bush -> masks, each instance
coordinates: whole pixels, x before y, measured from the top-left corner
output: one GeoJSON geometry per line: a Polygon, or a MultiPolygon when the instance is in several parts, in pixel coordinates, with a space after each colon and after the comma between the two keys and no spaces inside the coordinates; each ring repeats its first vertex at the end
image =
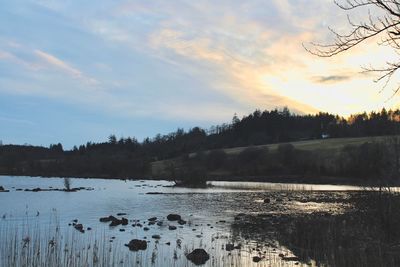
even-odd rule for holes
{"type": "Polygon", "coordinates": [[[220,168],[224,166],[225,163],[227,158],[227,154],[221,149],[216,150],[210,151],[206,158],[206,166],[208,170],[215,170],[220,168]]]}
{"type": "Polygon", "coordinates": [[[260,174],[260,170],[262,170],[265,166],[268,153],[268,152],[267,148],[258,148],[250,147],[240,152],[237,158],[237,163],[236,165],[238,174],[255,175],[256,175],[260,174]]]}

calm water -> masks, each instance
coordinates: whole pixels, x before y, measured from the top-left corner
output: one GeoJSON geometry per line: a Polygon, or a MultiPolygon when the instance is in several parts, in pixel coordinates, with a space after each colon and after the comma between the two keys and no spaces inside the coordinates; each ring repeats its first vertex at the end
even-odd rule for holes
{"type": "Polygon", "coordinates": [[[59,227],[62,236],[90,243],[99,240],[108,245],[115,255],[116,266],[129,266],[133,264],[141,266],[193,266],[184,255],[195,248],[202,247],[212,255],[206,266],[294,266],[297,262],[281,261],[277,254],[282,252],[291,255],[284,247],[269,240],[268,246],[262,245],[262,250],[266,258],[258,264],[252,262],[252,257],[259,254],[253,247],[261,247],[256,237],[243,240],[232,233],[231,226],[235,216],[240,213],[253,214],[264,213],[305,213],[320,210],[328,210],[341,213],[342,205],[328,202],[321,203],[290,200],[285,190],[330,190],[343,191],[354,190],[358,188],[345,186],[287,185],[264,183],[213,182],[214,187],[205,189],[193,189],[168,187],[172,183],[164,181],[132,181],[93,179],[71,179],[72,187],[91,187],[94,191],[62,192],[53,191],[47,192],[34,192],[16,191],[16,189],[51,188],[63,188],[63,178],[14,177],[0,176],[0,185],[11,191],[7,193],[0,193],[0,232],[4,235],[12,231],[17,231],[23,235],[32,235],[51,232],[52,227],[59,227]],[[109,227],[107,223],[99,223],[99,218],[123,212],[130,222],[127,226],[109,227]],[[148,250],[141,252],[131,252],[123,244],[134,238],[150,240],[148,250]],[[163,226],[151,225],[149,232],[140,227],[131,227],[132,220],[139,220],[142,224],[152,217],[156,217],[164,222],[163,226]],[[178,213],[189,223],[181,227],[175,222],[168,222],[165,217],[170,213],[178,213]],[[241,250],[228,252],[223,249],[226,244],[231,242],[235,238],[243,245],[241,250]],[[81,234],[69,225],[74,219],[93,230],[81,234]],[[275,205],[265,205],[263,200],[270,196],[273,203],[277,193],[284,201],[275,205]],[[155,234],[162,236],[158,242],[151,237],[155,234]],[[168,225],[174,225],[178,227],[175,231],[168,229],[168,225]],[[164,194],[145,194],[149,192],[158,192],[164,194]],[[181,240],[181,246],[177,245],[177,239],[181,240]],[[119,229],[126,229],[122,233],[119,229]]]}

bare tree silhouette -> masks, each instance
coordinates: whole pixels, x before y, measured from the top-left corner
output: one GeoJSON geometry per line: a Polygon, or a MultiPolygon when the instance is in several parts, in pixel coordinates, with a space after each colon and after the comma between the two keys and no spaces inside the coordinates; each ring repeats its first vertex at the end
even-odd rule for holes
{"type": "MultiPolygon", "coordinates": [[[[388,46],[392,48],[400,55],[400,0],[334,0],[335,4],[343,10],[348,11],[365,9],[368,13],[368,17],[362,22],[353,22],[348,14],[348,23],[351,28],[347,33],[343,34],[329,27],[329,29],[334,36],[334,41],[329,44],[311,43],[311,47],[307,47],[303,45],[306,50],[312,54],[322,57],[331,57],[351,49],[366,41],[376,37],[381,39],[376,43],[381,46],[388,46]]],[[[370,73],[377,73],[378,77],[373,81],[378,82],[384,82],[381,91],[385,89],[395,73],[400,69],[400,57],[395,61],[387,61],[383,67],[372,67],[374,66],[363,67],[363,72],[370,73]]],[[[393,97],[400,89],[400,85],[393,87],[393,97]]]]}

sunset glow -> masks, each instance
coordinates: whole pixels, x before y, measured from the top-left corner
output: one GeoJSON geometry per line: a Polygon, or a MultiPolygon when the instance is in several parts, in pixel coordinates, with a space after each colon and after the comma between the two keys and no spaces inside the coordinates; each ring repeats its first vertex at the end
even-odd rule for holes
{"type": "MultiPolygon", "coordinates": [[[[327,26],[346,32],[346,12],[337,8],[332,1],[292,1],[286,0],[233,2],[195,1],[127,1],[117,2],[99,1],[95,6],[75,1],[31,0],[24,3],[17,1],[3,1],[1,10],[0,45],[0,122],[8,128],[19,129],[17,133],[1,129],[6,142],[45,144],[58,141],[61,137],[71,143],[81,143],[87,140],[102,140],[112,131],[119,135],[134,135],[142,138],[156,133],[173,131],[178,127],[208,126],[230,120],[235,113],[242,117],[255,109],[272,109],[287,106],[296,113],[332,112],[344,116],[353,113],[397,107],[398,96],[392,97],[392,86],[381,92],[382,84],[375,84],[373,75],[362,73],[362,66],[379,65],[398,57],[389,49],[376,46],[376,40],[333,58],[320,58],[310,54],[302,47],[314,42],[326,42],[332,39],[327,26]],[[59,120],[70,121],[72,126],[66,129],[59,128],[59,120]],[[39,118],[49,113],[58,114],[44,120],[39,118]],[[61,104],[68,112],[55,111],[61,104]],[[48,129],[46,136],[41,130],[42,126],[48,129]]],[[[367,14],[355,14],[361,17],[367,14]]]]}

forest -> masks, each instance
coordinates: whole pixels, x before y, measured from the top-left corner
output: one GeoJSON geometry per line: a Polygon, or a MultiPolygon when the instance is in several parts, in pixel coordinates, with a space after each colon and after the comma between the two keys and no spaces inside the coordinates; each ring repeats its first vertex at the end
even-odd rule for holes
{"type": "MultiPolygon", "coordinates": [[[[187,178],[205,180],[220,175],[225,179],[237,177],[260,177],[289,175],[330,176],[349,177],[353,179],[378,178],[382,176],[381,169],[388,170],[386,157],[390,155],[390,159],[397,159],[397,146],[390,145],[387,141],[374,144],[368,143],[358,146],[345,146],[340,151],[328,156],[321,157],[320,151],[304,151],[286,143],[309,140],[321,140],[337,138],[380,136],[397,136],[400,123],[400,110],[383,110],[376,112],[355,114],[346,118],[327,113],[302,115],[291,113],[289,109],[285,108],[279,110],[263,111],[257,110],[241,119],[234,115],[231,122],[204,129],[197,127],[188,130],[178,129],[174,132],[164,135],[159,134],[152,138],[146,138],[140,142],[134,137],[118,138],[114,135],[110,135],[107,141],[99,143],[90,142],[74,147],[70,150],[64,150],[61,143],[43,147],[27,145],[0,145],[0,174],[8,175],[83,177],[124,178],[162,178],[175,180],[187,178]],[[235,156],[225,154],[224,150],[234,147],[248,147],[235,156]],[[163,171],[155,174],[152,167],[154,162],[165,161],[163,171]],[[270,151],[256,147],[268,144],[281,144],[276,151],[270,151]]],[[[393,160],[391,178],[397,171],[398,160],[393,160]]]]}

